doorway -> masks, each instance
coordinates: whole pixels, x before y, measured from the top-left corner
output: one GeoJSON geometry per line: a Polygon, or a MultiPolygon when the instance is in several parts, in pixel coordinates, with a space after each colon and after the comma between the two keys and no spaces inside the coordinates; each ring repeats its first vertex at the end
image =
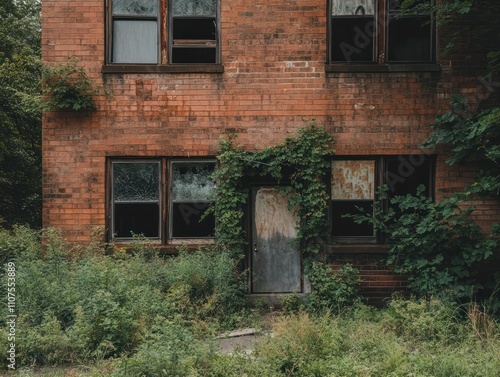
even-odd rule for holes
{"type": "Polygon", "coordinates": [[[298,243],[295,242],[297,235],[296,223],[297,219],[293,210],[289,210],[289,196],[277,187],[261,187],[253,189],[253,212],[251,262],[252,293],[281,293],[302,292],[302,269],[301,256],[298,243]]]}

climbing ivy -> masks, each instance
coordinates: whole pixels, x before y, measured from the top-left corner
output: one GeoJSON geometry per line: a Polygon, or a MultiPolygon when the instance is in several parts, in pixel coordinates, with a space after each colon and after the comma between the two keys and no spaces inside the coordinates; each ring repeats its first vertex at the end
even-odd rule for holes
{"type": "Polygon", "coordinates": [[[216,235],[218,242],[240,251],[246,243],[246,236],[243,228],[244,208],[249,196],[249,190],[244,184],[244,177],[250,173],[262,176],[271,176],[280,182],[286,179],[290,181],[290,186],[282,189],[289,193],[289,209],[294,211],[298,218],[298,240],[302,253],[309,254],[318,252],[321,239],[325,236],[328,226],[326,213],[328,198],[326,178],[330,165],[328,157],[335,152],[330,148],[334,142],[332,134],[313,123],[299,130],[297,137],[289,137],[282,143],[258,152],[252,153],[238,149],[234,145],[234,137],[221,141],[218,156],[219,165],[214,175],[217,182],[216,199],[213,209],[217,218],[216,235]]]}

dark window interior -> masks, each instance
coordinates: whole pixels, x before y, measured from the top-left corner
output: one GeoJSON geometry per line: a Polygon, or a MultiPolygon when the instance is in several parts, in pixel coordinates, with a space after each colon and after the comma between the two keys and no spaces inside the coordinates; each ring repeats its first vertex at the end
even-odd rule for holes
{"type": "Polygon", "coordinates": [[[172,63],[216,63],[216,48],[204,48],[182,47],[174,47],[172,53],[172,63]]]}
{"type": "Polygon", "coordinates": [[[388,60],[395,62],[412,62],[429,61],[432,59],[431,54],[431,26],[429,17],[409,17],[397,18],[391,17],[389,22],[388,31],[388,60]]]}
{"type": "Polygon", "coordinates": [[[173,18],[173,39],[175,40],[179,39],[198,40],[215,40],[216,36],[215,19],[211,18],[173,18]]]}
{"type": "Polygon", "coordinates": [[[398,195],[405,195],[409,194],[414,195],[417,193],[417,188],[421,185],[425,186],[426,189],[425,194],[431,197],[431,159],[423,155],[414,155],[410,156],[401,156],[397,158],[390,158],[386,160],[386,173],[385,182],[389,187],[389,198],[398,195]]]}
{"type": "Polygon", "coordinates": [[[116,203],[114,209],[114,218],[115,232],[114,237],[125,238],[132,237],[132,232],[136,234],[141,234],[146,237],[157,238],[159,235],[159,208],[158,203],[116,203]]]}
{"type": "Polygon", "coordinates": [[[332,200],[332,235],[335,237],[374,237],[374,230],[371,224],[364,222],[361,224],[356,224],[352,218],[344,218],[343,216],[348,214],[353,215],[361,213],[357,207],[359,207],[369,213],[373,211],[373,201],[369,200],[332,200]]]}
{"type": "Polygon", "coordinates": [[[215,63],[217,59],[216,54],[216,27],[215,18],[183,18],[173,18],[173,34],[172,63],[215,63]]]}
{"type": "Polygon", "coordinates": [[[172,228],[172,237],[191,237],[195,238],[200,237],[211,237],[214,235],[215,223],[215,218],[212,212],[203,219],[203,216],[210,204],[206,202],[175,202],[173,205],[172,228]]]}
{"type": "Polygon", "coordinates": [[[343,61],[370,62],[374,61],[374,20],[372,16],[369,17],[332,17],[332,32],[331,39],[332,43],[332,61],[343,61]]]}

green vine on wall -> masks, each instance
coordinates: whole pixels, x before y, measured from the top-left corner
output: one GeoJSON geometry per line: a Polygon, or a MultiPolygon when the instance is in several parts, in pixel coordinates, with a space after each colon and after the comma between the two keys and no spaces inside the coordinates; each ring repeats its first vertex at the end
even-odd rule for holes
{"type": "Polygon", "coordinates": [[[289,193],[289,208],[294,209],[298,219],[298,233],[297,240],[304,255],[319,252],[319,244],[326,234],[328,223],[326,214],[328,199],[326,178],[330,168],[329,158],[334,152],[331,148],[335,140],[329,132],[313,123],[299,130],[296,137],[287,138],[284,143],[253,153],[235,148],[232,137],[227,140],[221,140],[218,157],[219,165],[215,173],[217,184],[216,202],[213,209],[217,219],[216,236],[218,242],[240,252],[246,244],[246,236],[243,226],[244,208],[249,196],[249,189],[244,184],[244,177],[251,172],[263,176],[271,176],[279,182],[288,179],[291,186],[283,188],[289,193]],[[286,172],[291,172],[290,176],[285,176],[286,172]]]}

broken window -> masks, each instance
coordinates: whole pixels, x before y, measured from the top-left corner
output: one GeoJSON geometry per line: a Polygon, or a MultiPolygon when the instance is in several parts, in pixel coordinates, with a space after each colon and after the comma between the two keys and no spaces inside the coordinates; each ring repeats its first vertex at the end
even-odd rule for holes
{"type": "Polygon", "coordinates": [[[425,188],[424,194],[431,196],[433,191],[433,158],[426,155],[410,155],[408,156],[397,156],[383,157],[367,160],[360,159],[338,160],[332,161],[331,182],[331,235],[339,241],[352,242],[373,242],[377,241],[373,226],[368,223],[356,224],[352,219],[344,215],[354,215],[360,213],[359,207],[366,213],[373,212],[373,204],[376,199],[375,195],[376,187],[387,184],[389,198],[399,195],[416,194],[417,188],[422,184],[425,188]]]}
{"type": "Polygon", "coordinates": [[[213,213],[206,214],[208,208],[214,200],[215,194],[215,188],[213,180],[211,179],[215,166],[215,162],[172,162],[172,213],[171,218],[172,228],[172,238],[196,238],[213,237],[215,226],[215,219],[213,213]]]}
{"type": "Polygon", "coordinates": [[[113,0],[109,2],[110,6],[108,13],[108,59],[109,63],[126,64],[154,64],[158,65],[173,63],[197,63],[208,64],[219,63],[218,0],[113,0]]]}
{"type": "Polygon", "coordinates": [[[329,33],[329,61],[333,63],[343,62],[366,63],[372,62],[381,63],[430,63],[434,58],[434,28],[431,15],[431,0],[416,0],[411,8],[403,7],[404,0],[330,0],[329,33]]]}
{"type": "Polygon", "coordinates": [[[213,213],[207,213],[207,210],[213,202],[215,197],[215,186],[211,177],[215,167],[215,160],[188,161],[160,158],[155,160],[119,159],[110,161],[110,195],[111,201],[108,207],[112,240],[127,241],[131,240],[134,235],[142,235],[150,239],[160,241],[175,238],[190,239],[210,238],[214,236],[215,220],[213,213]]]}
{"type": "Polygon", "coordinates": [[[141,234],[149,238],[159,239],[160,233],[160,164],[157,160],[153,162],[139,161],[129,162],[114,162],[112,165],[112,187],[113,207],[112,226],[114,238],[126,239],[141,234]]]}
{"type": "Polygon", "coordinates": [[[171,34],[172,38],[171,63],[216,63],[217,57],[217,0],[172,0],[171,19],[171,34]]]}

